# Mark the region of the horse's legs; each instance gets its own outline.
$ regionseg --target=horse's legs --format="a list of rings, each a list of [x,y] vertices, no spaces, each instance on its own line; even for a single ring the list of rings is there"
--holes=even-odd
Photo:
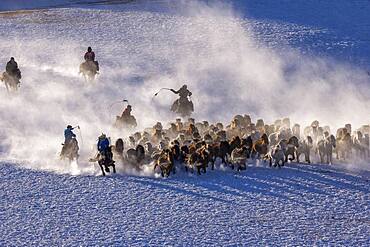
[[[229,165],[229,160],[227,159],[227,155],[226,153],[224,157],[225,165]]]
[[[167,168],[166,169],[166,177],[170,177],[169,176],[171,172],[171,167]]]
[[[108,164],[104,164],[105,170],[106,172],[110,172],[109,165]]]
[[[100,164],[99,165],[101,169],[103,177],[104,176],[106,175],[104,171],[103,166],[104,165]]]
[[[116,173],[116,168],[114,164],[112,165],[113,169],[113,173]]]
[[[227,164],[225,156],[222,156],[222,164],[228,165]]]
[[[238,164],[238,168],[237,171],[239,171],[246,170],[246,166],[245,162],[242,162]]]
[[[299,160],[299,156],[302,154],[297,152],[296,159],[297,159],[297,163],[301,162]]]
[[[284,167],[285,163],[284,160],[281,160],[281,165],[279,160],[278,162],[278,166],[279,170],[283,165]]]
[[[326,155],[327,160],[326,160],[328,165],[329,163],[330,165],[329,161],[330,159],[329,155],[330,157],[330,152],[327,152]]]
[[[291,154],[292,157],[288,160],[293,161],[295,160],[295,153],[293,151]]]
[[[197,166],[197,174],[200,175],[201,175],[200,169],[201,171],[201,166]]]
[[[207,166],[205,162],[202,167],[203,168],[203,172],[206,173],[206,166]]]
[[[285,166],[286,161],[285,163],[284,159],[282,159],[281,162],[281,164],[279,168],[282,166]],[[280,165],[280,160],[279,163]]]
[[[6,85],[7,92],[9,92],[9,86],[7,82],[5,82],[5,87]]]
[[[163,172],[163,177],[168,177],[169,175],[169,168],[167,167],[163,167],[163,171],[162,174]]]
[[[310,161],[310,150],[309,150],[304,153],[306,162],[308,163],[312,163]]]
[[[176,174],[176,166],[175,165],[171,165],[171,169],[173,174]]]
[[[287,164],[289,160],[290,162],[290,155],[292,155],[288,152],[285,157],[285,161]]]

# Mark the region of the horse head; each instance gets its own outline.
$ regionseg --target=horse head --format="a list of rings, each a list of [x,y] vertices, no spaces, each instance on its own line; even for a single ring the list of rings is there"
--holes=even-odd
[[[289,138],[288,144],[294,145],[295,147],[299,147],[299,141],[297,137],[295,136],[291,136],[293,137]]]

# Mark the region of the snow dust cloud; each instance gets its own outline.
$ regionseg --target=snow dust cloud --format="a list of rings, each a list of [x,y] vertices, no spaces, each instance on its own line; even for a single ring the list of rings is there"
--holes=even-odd
[[[1,31],[0,47],[1,63],[5,65],[11,56],[15,57],[22,72],[22,86],[17,94],[8,94],[2,85],[0,92],[0,130],[2,159],[25,164],[30,167],[77,174],[90,174],[96,172],[87,159],[95,155],[94,147],[98,136],[103,132],[114,140],[119,137],[127,138],[128,133],[119,132],[112,127],[116,115],[121,113],[125,104],[111,104],[124,99],[129,100],[139,124],[138,129],[152,126],[158,121],[168,122],[177,117],[168,111],[176,96],[168,92],[162,92],[153,99],[153,94],[162,87],[178,88],[185,82],[192,92],[195,111],[194,116],[196,120],[222,121],[227,123],[235,114],[250,114],[254,119],[263,118],[267,123],[289,115],[292,123],[309,124],[315,119],[336,128],[350,122],[355,127],[369,123],[370,109],[370,95],[369,78],[365,72],[345,63],[312,56],[304,56],[287,47],[282,47],[284,54],[258,41],[248,19],[243,19],[229,6],[222,4],[209,5],[198,3],[185,4],[180,14],[132,11],[111,11],[72,9],[62,9],[34,12],[27,15],[9,18],[0,17]],[[80,146],[81,157],[77,168],[59,160],[59,154],[63,140],[63,131],[67,124],[81,126],[81,132],[76,129]],[[101,73],[94,83],[86,83],[77,72],[87,46],[92,46],[101,66]]]

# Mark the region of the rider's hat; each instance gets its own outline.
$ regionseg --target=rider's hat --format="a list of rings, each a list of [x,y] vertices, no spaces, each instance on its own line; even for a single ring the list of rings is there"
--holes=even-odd
[[[67,129],[72,129],[73,127],[71,125],[67,125]]]

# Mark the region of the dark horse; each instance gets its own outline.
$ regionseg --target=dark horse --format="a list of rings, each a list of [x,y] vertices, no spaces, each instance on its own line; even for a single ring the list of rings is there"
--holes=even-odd
[[[116,173],[115,162],[113,159],[113,154],[110,146],[108,148],[106,151],[98,153],[97,160],[102,172],[103,177],[104,176],[107,174],[104,172],[110,172],[109,166],[113,168],[113,173]]]

